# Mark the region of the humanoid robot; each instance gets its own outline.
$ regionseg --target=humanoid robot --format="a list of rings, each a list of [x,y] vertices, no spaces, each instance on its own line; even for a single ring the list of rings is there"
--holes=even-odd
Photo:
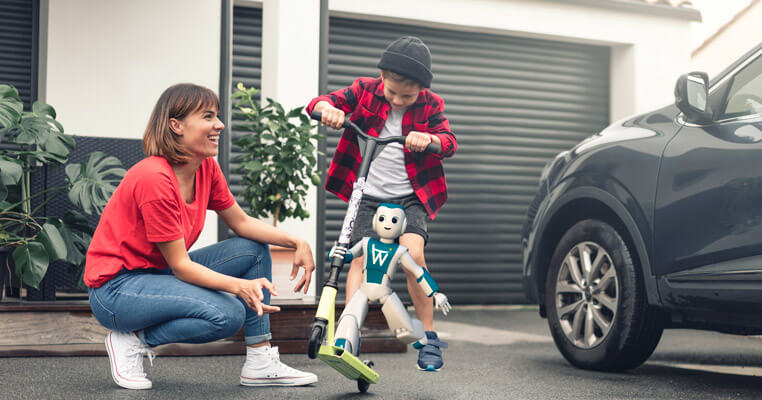
[[[413,343],[414,347],[419,348],[428,343],[421,320],[411,318],[398,296],[391,290],[390,283],[397,264],[413,273],[425,293],[434,299],[435,308],[440,310],[446,316],[451,307],[445,294],[439,292],[439,287],[426,269],[419,266],[408,252],[406,247],[394,242],[405,231],[406,219],[404,208],[400,205],[389,203],[382,203],[378,207],[373,219],[372,227],[381,240],[366,237],[349,249],[334,246],[331,250],[329,257],[336,255],[343,256],[347,263],[355,257],[365,254],[363,269],[363,282],[346,305],[339,319],[334,345],[357,356],[359,352],[359,333],[367,314],[369,303],[382,303],[382,311],[390,328],[399,340],[407,344]]]

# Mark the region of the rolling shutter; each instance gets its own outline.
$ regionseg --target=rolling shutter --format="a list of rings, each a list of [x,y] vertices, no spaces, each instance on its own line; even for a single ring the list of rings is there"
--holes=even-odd
[[[431,48],[434,74],[432,90],[444,98],[446,115],[457,138],[458,150],[454,157],[444,160],[449,199],[434,221],[429,224],[430,241],[426,249],[426,259],[433,276],[454,304],[505,304],[526,302],[521,285],[521,253],[520,232],[529,206],[538,188],[538,181],[542,167],[557,153],[570,148],[582,139],[601,130],[609,123],[609,48],[603,47],[490,34],[457,31],[335,17],[330,17],[328,91],[348,86],[359,76],[378,76],[376,65],[385,47],[396,38],[409,34],[420,38]],[[347,204],[323,190],[325,197],[324,255],[338,236]],[[339,139],[338,131],[328,131],[326,159],[330,162]],[[392,288],[408,302],[404,273],[399,271]]]
[[[0,5],[0,83],[14,86],[19,92],[20,97],[24,104],[24,110],[30,110],[32,102],[37,99],[36,76],[36,37],[37,25],[36,20],[37,0],[4,0]],[[8,144],[0,143],[0,148],[8,148]]]

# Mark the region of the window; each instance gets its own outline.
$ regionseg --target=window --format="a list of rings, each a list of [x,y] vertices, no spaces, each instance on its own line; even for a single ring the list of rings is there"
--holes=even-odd
[[[758,57],[736,74],[734,78],[728,94],[726,103],[720,119],[736,118],[749,115],[762,114],[762,57]]]

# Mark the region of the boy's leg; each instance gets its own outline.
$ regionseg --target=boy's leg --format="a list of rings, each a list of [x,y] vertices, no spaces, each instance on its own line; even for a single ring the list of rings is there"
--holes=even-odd
[[[418,318],[423,323],[425,331],[434,331],[433,313],[434,308],[432,299],[425,294],[413,274],[406,270],[408,292],[413,303]],[[410,254],[418,265],[429,270],[425,264],[424,249],[425,242],[423,237],[415,233],[405,233],[399,238],[400,244],[408,248]]]
[[[353,297],[354,293],[358,290],[362,283],[363,278],[362,271],[363,256],[355,258],[351,261],[350,268],[347,277],[345,291],[347,302]]]

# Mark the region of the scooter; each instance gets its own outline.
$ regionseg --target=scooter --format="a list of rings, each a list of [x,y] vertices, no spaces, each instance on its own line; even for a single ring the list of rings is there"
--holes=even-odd
[[[308,346],[308,356],[312,359],[317,357],[346,377],[357,382],[358,390],[363,393],[367,391],[370,385],[378,382],[379,376],[372,368],[373,362],[369,360],[362,361],[358,358],[359,350],[354,354],[334,345],[335,323],[335,301],[338,290],[338,280],[344,265],[344,257],[336,254],[331,260],[331,264],[329,276],[322,290],[315,318],[311,330]],[[342,127],[352,129],[357,133],[360,146],[362,159],[348,204],[347,210],[343,223],[338,242],[338,246],[348,248],[354,223],[365,188],[365,184],[371,162],[387,143],[397,142],[404,145],[406,137],[400,136],[385,138],[378,138],[369,135],[347,118]],[[439,144],[431,143],[426,148],[427,152],[437,153],[441,150]],[[318,121],[322,121],[322,112],[312,112],[311,117]]]

